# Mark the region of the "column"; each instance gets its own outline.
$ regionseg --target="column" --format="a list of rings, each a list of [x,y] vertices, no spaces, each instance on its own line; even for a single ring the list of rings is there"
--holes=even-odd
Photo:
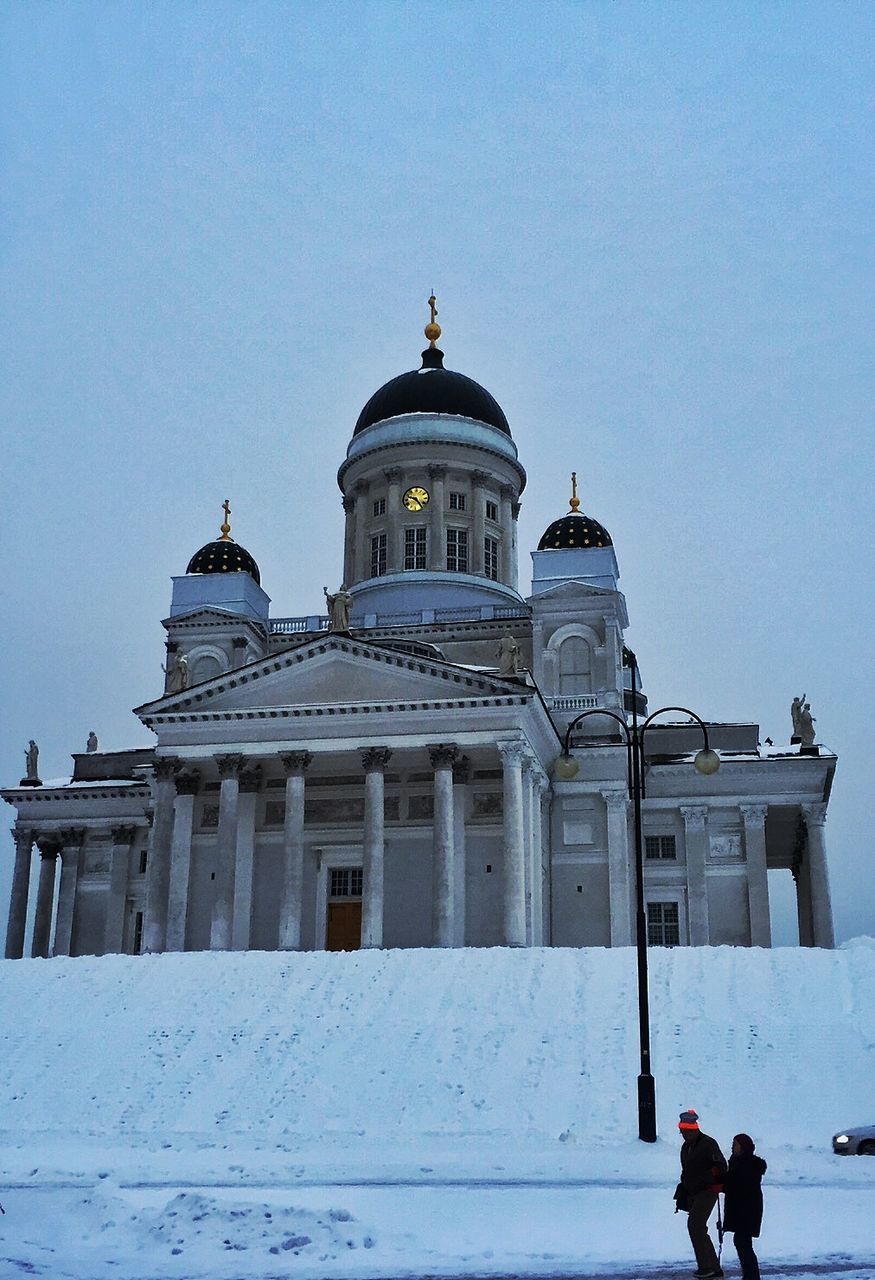
[[[542,797],[548,781],[537,763],[532,772],[531,814],[531,946],[543,946],[543,842]]]
[[[257,798],[261,783],[261,766],[257,765],[241,772],[239,782],[237,833],[234,867],[233,915],[231,949],[241,951],[250,948]]]
[[[363,863],[363,898],[361,944],[363,948],[378,948],[383,946],[384,869],[385,842],[384,837],[384,773],[392,754],[388,747],[373,747],[362,752],[362,762],[365,773],[365,797]]]
[[[61,873],[54,941],[53,955],[71,956],[74,918],[82,847],[86,834],[84,829],[67,829],[59,832],[62,844],[61,857]]]
[[[370,577],[370,544],[367,535],[367,506],[369,495],[368,486],[363,482],[359,482],[354,485],[352,490],[355,502],[353,546],[351,557],[353,569],[351,578],[344,580],[348,587],[353,583]],[[359,565],[356,569],[356,559]]]
[[[534,761],[527,753],[522,760],[522,796],[523,830],[524,885],[526,946],[532,946],[533,928],[532,901],[533,895],[532,883],[533,879],[533,841],[532,834],[533,812],[533,771]]]
[[[304,855],[305,775],[313,759],[312,753],[304,751],[282,754],[281,762],[286,773],[284,838],[279,936],[279,949],[300,950],[303,889]]]
[[[216,872],[210,942],[210,950],[230,950],[232,945],[235,875],[240,778],[245,763],[242,754],[230,753],[216,758],[220,780],[219,813],[216,847]]]
[[[606,791],[601,792],[607,810],[607,841],[609,884],[610,930],[611,946],[630,946],[634,944],[633,922],[634,914],[633,907],[631,855],[629,839],[629,801],[627,791]]]
[[[23,954],[28,902],[32,850],[35,838],[32,830],[13,826],[12,833],[16,850],[6,936],[5,955],[7,959],[21,958]]]
[[[814,938],[812,917],[810,867],[809,861],[803,852],[801,860],[793,863],[792,872],[796,888],[797,917],[800,946],[810,947],[814,945]]]
[[[57,859],[60,851],[56,838],[51,836],[37,836],[37,845],[41,859],[32,942],[32,957],[48,958],[50,945],[52,919],[54,903],[54,889]]]
[[[826,803],[814,803],[801,806],[807,829],[807,859],[809,866],[812,922],[814,946],[831,949],[835,946],[828,868],[825,849],[824,828],[826,813]]]
[[[691,945],[709,945],[710,937],[706,876],[706,826],[708,810],[706,806],[681,806],[680,810],[685,824],[685,835],[689,933]]]
[[[518,590],[519,571],[518,566],[518,519],[521,507],[519,500],[511,503],[511,518],[510,569],[511,575],[509,581],[514,590]]]
[[[503,764],[503,804],[504,808],[503,857],[503,939],[506,946],[524,946],[526,941],[525,884],[522,763],[526,750],[521,742],[498,743],[498,750]]]
[[[764,804],[740,805],[744,828],[745,852],[747,867],[750,931],[750,946],[771,947],[771,933],[765,826],[765,822],[768,806]]]
[[[184,952],[190,883],[191,856],[195,798],[198,792],[200,780],[197,771],[178,775],[175,779],[174,823],[171,844],[166,945],[166,951]]]
[[[446,466],[430,465],[428,471],[430,482],[430,500],[429,541],[427,563],[430,570],[442,570],[446,568],[445,547],[446,536],[445,531],[445,486]]]
[[[384,474],[388,486],[387,495],[386,525],[387,535],[387,574],[401,572],[403,564],[403,549],[401,544],[400,521],[400,492],[401,470],[398,466],[385,469]]]
[[[470,564],[472,573],[483,575],[485,570],[484,553],[485,529],[485,512],[486,494],[485,487],[490,479],[489,473],[481,470],[475,470],[472,477],[473,527],[473,545],[471,552]]]
[[[547,775],[542,775],[539,786],[540,834],[540,867],[538,895],[539,899],[538,914],[540,945],[552,945],[552,923],[550,907],[551,899],[551,860],[552,856],[551,835],[551,815],[552,793],[550,781]],[[547,907],[545,912],[545,898]]]
[[[175,795],[175,776],[180,766],[179,760],[173,757],[158,757],[154,763],[154,805],[150,844],[148,856],[142,949],[142,953],[158,953],[165,951],[166,943],[171,849]]]
[[[459,753],[454,745],[440,744],[429,749],[429,757],[434,773],[434,790],[432,884],[432,943],[438,947],[450,947],[454,945],[455,870],[454,865],[455,842],[454,831],[453,766]]]
[[[237,636],[232,639],[232,649],[233,653],[232,666],[235,669],[245,665],[247,661],[246,653],[248,645],[247,637],[243,636]]]
[[[471,775],[471,762],[467,756],[462,756],[453,763],[453,793],[454,815],[453,825],[455,846],[454,861],[454,947],[465,947],[466,910],[466,832],[467,788]]]
[[[515,497],[513,487],[504,484],[500,489],[500,503],[499,518],[501,533],[499,557],[499,570],[498,581],[516,587],[512,575],[513,557],[513,523],[512,508]]]
[[[355,566],[355,540],[356,522],[355,517],[356,497],[351,493],[343,495],[342,504],[345,516],[343,583],[348,585],[356,581]]]
[[[136,825],[123,825],[112,828],[112,847],[110,865],[110,878],[106,908],[103,954],[117,954],[123,951],[124,919],[130,863],[131,848],[136,837],[137,829]]]

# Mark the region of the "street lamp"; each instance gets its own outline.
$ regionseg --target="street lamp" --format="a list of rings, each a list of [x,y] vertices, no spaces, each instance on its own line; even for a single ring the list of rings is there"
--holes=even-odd
[[[704,744],[693,760],[696,770],[705,776],[714,774],[720,768],[720,758],[709,745],[707,729],[701,718],[684,707],[664,707],[650,714],[639,728],[637,714],[638,667],[635,653],[624,647],[623,664],[631,669],[632,721],[631,728],[619,713],[609,709],[584,710],[570,722],[565,733],[562,753],[555,762],[554,775],[561,780],[572,780],[579,772],[579,762],[571,755],[571,734],[576,725],[589,716],[609,716],[620,725],[626,740],[629,795],[633,802],[636,879],[636,933],[640,1058],[640,1073],[638,1077],[638,1109],[639,1139],[649,1143],[657,1140],[655,1082],[651,1073],[646,922],[644,902],[643,867],[642,799],[646,798],[645,775],[644,736],[655,717],[670,711],[681,712],[691,717],[703,731]]]

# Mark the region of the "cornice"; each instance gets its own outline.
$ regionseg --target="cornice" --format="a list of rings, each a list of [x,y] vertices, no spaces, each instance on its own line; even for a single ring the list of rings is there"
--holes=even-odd
[[[402,714],[409,712],[439,711],[493,707],[533,705],[534,691],[529,695],[474,697],[465,699],[423,700],[399,702],[267,707],[224,711],[169,711],[140,716],[147,726],[181,723],[214,723],[226,721],[287,719],[327,719],[363,715]]]
[[[0,790],[0,798],[12,804],[19,804],[24,801],[34,801],[38,803],[59,803],[71,800],[79,801],[93,798],[108,799],[151,799],[151,792],[149,787],[139,783],[130,784],[108,784],[104,786],[91,785],[81,788],[70,786],[59,788],[42,787],[38,788],[10,788]]]

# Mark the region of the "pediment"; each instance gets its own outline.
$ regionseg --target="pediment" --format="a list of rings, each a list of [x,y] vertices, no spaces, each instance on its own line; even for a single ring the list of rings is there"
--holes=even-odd
[[[268,711],[272,708],[362,706],[390,707],[403,702],[436,703],[532,693],[514,679],[505,680],[448,663],[409,655],[338,634],[321,637],[226,673],[179,693],[168,695],[135,710],[145,721],[161,715]]]
[[[568,598],[578,599],[584,597],[603,599],[620,594],[616,589],[604,587],[571,579],[553,584],[529,598],[529,603],[536,601],[541,602],[554,599],[558,601]]]
[[[213,625],[226,626],[230,624],[245,626],[263,631],[263,627],[254,619],[236,611],[223,609],[213,606],[198,606],[190,611],[173,615],[163,620],[162,625],[167,629],[182,626],[186,627],[191,626],[201,627]]]

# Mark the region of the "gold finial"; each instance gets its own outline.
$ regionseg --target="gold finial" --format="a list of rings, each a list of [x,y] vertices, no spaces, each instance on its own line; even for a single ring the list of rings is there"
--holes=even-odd
[[[572,496],[570,500],[570,511],[577,514],[580,504],[580,502],[577,496],[577,481],[576,472],[572,472]]]
[[[230,537],[231,526],[230,523],[230,502],[226,499],[222,504],[225,517],[224,523],[220,526],[221,540],[226,541],[233,541]]]
[[[441,327],[436,322],[435,316],[437,315],[436,298],[433,291],[428,301],[431,312],[431,317],[430,321],[425,327],[424,332],[426,337],[429,341],[431,347],[435,347],[437,339],[441,336]]]

